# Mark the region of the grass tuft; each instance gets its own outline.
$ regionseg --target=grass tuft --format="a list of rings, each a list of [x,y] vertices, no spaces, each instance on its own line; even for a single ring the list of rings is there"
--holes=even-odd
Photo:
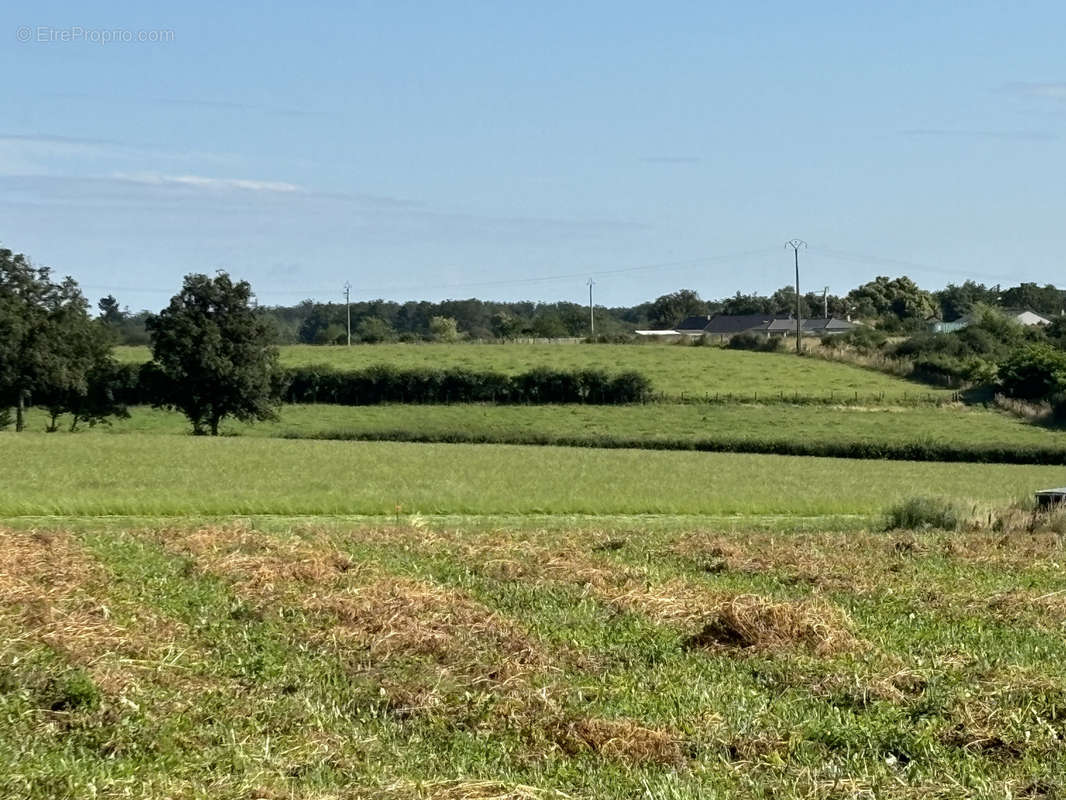
[[[928,497],[910,497],[888,509],[886,529],[891,530],[938,530],[955,531],[962,527],[968,516],[968,512],[956,501],[944,498]]]

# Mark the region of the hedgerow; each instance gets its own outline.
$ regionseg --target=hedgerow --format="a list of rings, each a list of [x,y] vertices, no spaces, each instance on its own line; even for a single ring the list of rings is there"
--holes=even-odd
[[[605,434],[575,435],[513,431],[497,433],[492,432],[460,431],[431,432],[403,429],[371,431],[344,430],[283,434],[281,438],[353,441],[388,441],[422,443],[489,444],[579,447],[606,449],[634,449],[782,455],[894,461],[1043,465],[1066,466],[1066,449],[1059,447],[1036,447],[1029,445],[967,444],[934,442],[825,442],[794,440],[756,440],[738,437],[660,438],[652,439]]]
[[[560,404],[571,403],[611,405],[643,402],[651,396],[651,381],[641,373],[630,371],[613,375],[601,370],[559,370],[541,367],[513,375],[492,371],[476,371],[460,368],[398,368],[387,365],[375,365],[361,370],[344,371],[308,366],[285,369],[279,380],[281,397],[288,403],[315,403],[345,405],[373,405],[389,403],[435,404],[482,402],[502,404]],[[125,405],[157,405],[166,401],[167,385],[152,363],[141,365],[119,365],[108,372],[106,390],[116,401]],[[33,398],[33,405],[47,406],[51,398],[42,394]]]

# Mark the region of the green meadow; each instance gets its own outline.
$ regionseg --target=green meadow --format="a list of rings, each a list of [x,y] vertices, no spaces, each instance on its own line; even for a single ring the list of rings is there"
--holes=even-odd
[[[122,436],[0,433],[3,480],[0,484],[0,516],[339,514],[391,515],[399,504],[406,513],[478,515],[567,514],[791,514],[800,515],[877,514],[894,501],[913,495],[935,495],[1006,504],[1037,489],[1062,484],[1063,468],[1013,465],[954,464],[833,459],[756,455],[556,447],[281,440],[255,437],[211,438],[133,434]]]
[[[142,407],[110,426],[45,434],[46,415],[33,408],[27,433],[0,432],[0,797],[21,800],[144,798],[151,800],[588,800],[634,798],[1056,798],[1066,794],[1066,616],[1063,519],[1025,510],[1034,490],[1064,484],[1062,467],[869,460],[595,447],[347,441],[329,437],[478,436],[496,440],[583,437],[593,445],[627,437],[640,445],[711,438],[1066,448],[1066,434],[979,407],[911,403],[917,386],[876,373],[795,356],[667,346],[398,345],[282,350],[286,364],[321,357],[341,369],[383,362],[520,371],[539,364],[647,370],[660,390],[680,397],[712,374],[727,391],[886,392],[884,401],[819,405],[675,402],[628,406],[283,406],[276,422],[224,425],[221,437],[192,437],[181,414]],[[965,531],[885,530],[890,506],[914,497],[938,497],[963,509]]]
[[[271,437],[371,437],[404,432],[413,437],[481,436],[501,441],[558,437],[587,437],[591,442],[621,439],[652,444],[661,441],[695,441],[725,437],[756,442],[791,440],[843,444],[853,442],[905,444],[927,442],[967,445],[1066,447],[1066,431],[1033,424],[1002,412],[963,405],[842,407],[816,405],[713,403],[665,403],[628,406],[556,405],[532,406],[495,406],[486,404],[347,406],[319,405],[282,405],[278,420],[249,424],[229,420],[222,424],[223,435]],[[187,434],[190,426],[181,414],[147,407],[132,408],[130,417],[84,432],[94,434]],[[44,431],[50,420],[37,408],[27,415],[29,431]]]
[[[731,394],[751,398],[759,395],[766,399],[796,394],[835,397],[845,402],[856,397],[864,402],[882,398],[886,400],[950,399],[953,391],[923,385],[860,367],[810,358],[799,358],[789,353],[756,353],[728,350],[718,347],[699,347],[659,344],[623,345],[555,344],[426,344],[357,345],[352,347],[297,345],[281,347],[281,362],[287,366],[318,366],[341,370],[353,370],[386,363],[401,368],[427,367],[432,368],[459,367],[474,370],[492,370],[512,374],[540,367],[564,369],[601,369],[610,372],[634,370],[644,374],[652,381],[654,390],[675,397],[702,397]],[[115,356],[125,363],[140,363],[151,359],[147,347],[118,347]]]

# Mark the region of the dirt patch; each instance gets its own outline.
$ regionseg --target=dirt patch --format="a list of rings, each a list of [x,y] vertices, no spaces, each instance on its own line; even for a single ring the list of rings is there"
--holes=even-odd
[[[777,602],[755,595],[742,595],[720,604],[705,621],[701,629],[686,640],[686,646],[693,648],[755,649],[766,651],[801,649],[824,655],[860,649],[860,641],[852,634],[848,620],[840,609],[818,600],[807,600],[792,602]]]
[[[636,764],[647,763],[664,764],[678,766],[685,762],[683,743],[676,734],[665,729],[644,727],[628,719],[613,719],[591,717],[575,720],[559,726],[555,733],[555,738],[560,747],[570,755],[586,752],[594,753],[605,758]]]

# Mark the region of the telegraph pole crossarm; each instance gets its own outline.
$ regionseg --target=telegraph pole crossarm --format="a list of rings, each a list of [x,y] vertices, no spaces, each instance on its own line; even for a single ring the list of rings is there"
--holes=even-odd
[[[805,248],[808,245],[802,240],[797,238],[789,240],[786,244],[786,248],[794,249],[796,289],[796,350],[797,354],[802,352],[801,338],[802,334],[801,303],[799,269],[798,252],[801,247]]]

